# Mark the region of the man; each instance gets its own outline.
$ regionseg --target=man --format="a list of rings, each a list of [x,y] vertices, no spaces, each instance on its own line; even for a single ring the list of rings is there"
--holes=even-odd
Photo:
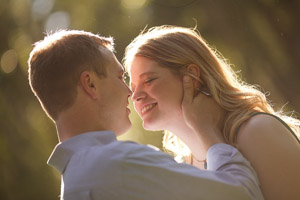
[[[61,199],[166,199],[252,199],[262,199],[255,173],[249,164],[236,149],[219,141],[213,137],[207,136],[212,145],[207,153],[208,171],[203,171],[186,164],[178,164],[168,155],[141,145],[131,142],[117,142],[116,137],[128,130],[132,126],[129,118],[128,99],[132,93],[124,81],[124,69],[113,54],[113,43],[111,38],[106,38],[83,31],[61,31],[47,37],[36,45],[30,55],[29,62],[29,80],[31,88],[49,117],[55,122],[60,143],[55,148],[48,162],[58,170],[62,175]],[[191,98],[190,85],[192,81],[186,81],[185,99]],[[184,106],[189,108],[189,104]]]

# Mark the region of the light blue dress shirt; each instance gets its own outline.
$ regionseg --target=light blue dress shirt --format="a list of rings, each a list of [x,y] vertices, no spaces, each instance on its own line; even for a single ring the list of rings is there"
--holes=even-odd
[[[232,146],[224,144],[215,144],[208,151],[207,158],[208,170],[204,171],[187,164],[178,164],[171,156],[143,145],[132,142],[123,142],[117,140],[114,133],[110,131],[99,131],[86,133],[73,137],[57,145],[49,159],[48,164],[53,166],[62,174],[61,199],[70,200],[140,200],[186,200],[213,199],[232,200],[237,199],[241,200],[246,199],[264,199],[259,188],[259,182],[254,170],[241,154]]]

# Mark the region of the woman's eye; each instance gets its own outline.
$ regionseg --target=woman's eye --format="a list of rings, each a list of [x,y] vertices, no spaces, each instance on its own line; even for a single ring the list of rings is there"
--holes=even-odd
[[[156,79],[157,78],[153,78],[149,79],[146,79],[144,83],[147,83],[145,84],[150,83],[152,82],[152,81]]]

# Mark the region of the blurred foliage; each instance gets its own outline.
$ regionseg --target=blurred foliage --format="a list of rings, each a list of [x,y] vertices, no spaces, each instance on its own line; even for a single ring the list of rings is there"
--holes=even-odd
[[[0,0],[0,60],[0,161],[0,199],[10,200],[15,199],[58,199],[60,187],[60,176],[55,170],[45,164],[57,140],[55,126],[47,117],[42,110],[38,102],[30,90],[27,79],[27,60],[33,43],[43,38],[45,32],[53,31],[64,28],[73,29],[80,29],[107,36],[113,36],[115,40],[118,60],[122,59],[124,49],[137,34],[146,27],[166,24],[190,27],[196,26],[205,39],[233,63],[233,67],[248,83],[260,85],[265,91],[270,93],[270,97],[275,108],[279,109],[286,104],[285,111],[300,111],[300,77],[300,41],[299,37],[300,21],[300,1],[294,0],[285,1],[281,0],[226,0],[208,0],[91,0],[83,1],[61,0]],[[162,133],[147,132],[143,130],[140,119],[133,111],[130,117],[134,124],[132,129],[119,139],[126,140],[133,140],[143,144],[149,143],[161,148]]]

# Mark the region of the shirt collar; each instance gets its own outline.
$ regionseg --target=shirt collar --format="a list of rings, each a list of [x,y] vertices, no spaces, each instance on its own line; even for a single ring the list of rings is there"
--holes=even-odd
[[[48,160],[48,165],[55,167],[62,175],[69,161],[74,153],[84,148],[99,145],[103,145],[108,144],[116,140],[116,137],[113,131],[97,131],[95,132],[90,132],[81,134],[73,137],[63,142],[57,144]]]

